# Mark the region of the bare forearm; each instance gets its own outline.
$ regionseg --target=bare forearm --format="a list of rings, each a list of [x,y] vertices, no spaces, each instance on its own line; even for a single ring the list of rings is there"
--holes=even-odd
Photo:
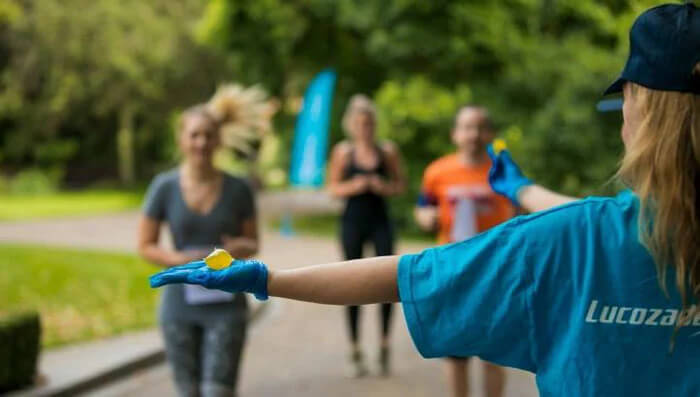
[[[578,200],[578,198],[563,195],[549,190],[539,185],[530,185],[522,188],[518,193],[518,199],[522,207],[531,212],[541,211],[565,204]]]
[[[254,238],[243,237],[239,237],[231,240],[227,246],[225,247],[233,257],[238,258],[248,258],[258,253],[259,247],[258,240]]]
[[[149,244],[139,248],[139,254],[148,261],[154,264],[165,267],[170,267],[180,265],[187,262],[179,252],[162,248],[156,244]]]
[[[356,186],[350,181],[346,182],[336,182],[331,184],[328,188],[329,193],[334,197],[339,198],[345,198],[354,195],[358,193]]]
[[[357,305],[361,304],[395,302],[399,300],[397,281],[397,275],[399,256],[383,256],[321,265],[288,270],[270,271],[268,278],[268,295],[298,300],[325,304],[346,305]]]
[[[405,191],[405,184],[401,181],[396,180],[398,181],[391,181],[387,182],[383,192],[382,193],[383,196],[393,196],[401,194]]]

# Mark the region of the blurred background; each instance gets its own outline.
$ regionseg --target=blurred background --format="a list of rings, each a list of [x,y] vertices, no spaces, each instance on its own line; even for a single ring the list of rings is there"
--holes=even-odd
[[[147,288],[145,279],[156,269],[135,256],[133,222],[151,177],[177,163],[174,122],[184,108],[207,100],[222,83],[234,83],[263,90],[279,107],[269,130],[240,137],[240,148],[224,150],[216,159],[221,169],[251,178],[259,189],[266,255],[274,259],[273,247],[311,247],[335,260],[338,205],[317,188],[312,212],[285,207],[296,120],[307,85],[317,73],[330,66],[337,75],[332,105],[329,144],[344,139],[340,120],[348,98],[355,93],[367,93],[378,105],[378,135],[399,144],[409,179],[408,192],[392,200],[392,214],[405,249],[419,249],[433,240],[419,231],[410,217],[426,164],[453,149],[448,137],[456,109],[465,102],[487,106],[501,135],[527,174],[541,184],[572,195],[609,194],[617,188],[610,182],[622,149],[619,137],[620,113],[598,114],[594,109],[602,90],[621,70],[627,51],[627,33],[634,18],[644,9],[662,2],[647,0],[494,0],[490,1],[404,0],[368,1],[346,0],[120,0],[0,0],[0,293],[0,316],[9,329],[21,323],[37,335],[41,321],[41,344],[45,352],[155,326],[156,293]],[[242,370],[244,395],[266,394],[253,383],[254,362]],[[281,238],[278,232],[292,214],[295,243]],[[405,358],[423,365],[404,334]],[[286,261],[300,264],[329,259],[311,254]],[[3,377],[2,358],[12,354],[0,347],[0,384]],[[344,334],[340,325],[330,333]],[[302,387],[301,395],[314,394]]]

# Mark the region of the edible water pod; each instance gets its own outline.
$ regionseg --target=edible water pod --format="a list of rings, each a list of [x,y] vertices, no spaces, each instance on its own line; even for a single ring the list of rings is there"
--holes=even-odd
[[[220,270],[225,268],[231,265],[234,259],[227,251],[223,249],[217,248],[206,257],[204,261],[209,268],[216,270]]]
[[[506,141],[500,138],[498,138],[493,140],[492,146],[495,154],[499,154],[499,153],[507,148]]]

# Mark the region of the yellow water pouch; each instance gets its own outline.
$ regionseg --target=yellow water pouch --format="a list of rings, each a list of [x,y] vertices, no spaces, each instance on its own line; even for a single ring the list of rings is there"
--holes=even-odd
[[[204,261],[209,268],[216,270],[220,270],[225,268],[231,265],[234,259],[227,251],[223,249],[217,248],[206,257]]]
[[[494,140],[492,146],[495,154],[499,154],[499,153],[507,148],[507,146],[505,140],[498,138]]]

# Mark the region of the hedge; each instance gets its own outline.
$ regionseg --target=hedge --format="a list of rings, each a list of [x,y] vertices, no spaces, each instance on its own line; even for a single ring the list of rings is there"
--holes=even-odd
[[[35,378],[40,347],[41,328],[39,315],[35,312],[9,315],[0,319],[0,393],[20,388],[32,384]]]

